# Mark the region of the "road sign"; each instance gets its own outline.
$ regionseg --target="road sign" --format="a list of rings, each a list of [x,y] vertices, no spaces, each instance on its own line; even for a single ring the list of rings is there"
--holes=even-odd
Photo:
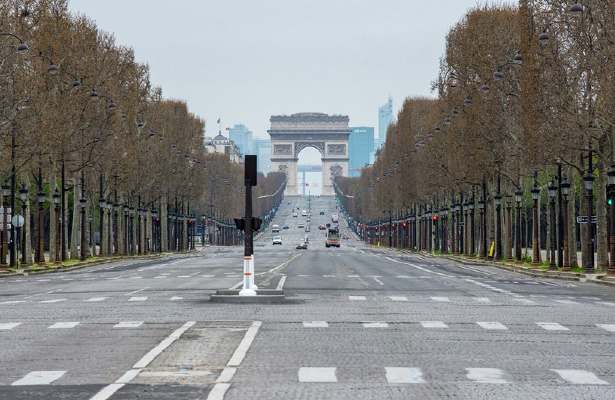
[[[23,216],[18,214],[12,217],[11,222],[15,227],[20,228],[24,225],[24,218]]]
[[[576,221],[579,224],[587,224],[588,222],[588,216],[577,216]],[[592,216],[591,224],[596,224],[597,222],[597,216]]]

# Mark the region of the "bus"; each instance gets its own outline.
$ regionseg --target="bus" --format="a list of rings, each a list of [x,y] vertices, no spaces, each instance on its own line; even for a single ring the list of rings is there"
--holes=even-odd
[[[340,246],[340,238],[339,229],[336,227],[330,227],[327,231],[326,244],[325,242],[326,248],[332,247],[336,247],[339,248]]]

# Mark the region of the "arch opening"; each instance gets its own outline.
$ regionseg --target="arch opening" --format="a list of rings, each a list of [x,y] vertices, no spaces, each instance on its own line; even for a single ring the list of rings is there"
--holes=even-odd
[[[320,150],[312,146],[306,146],[297,154],[298,164],[297,172],[298,194],[301,195],[321,195],[323,186],[323,172],[322,174],[323,164],[322,159],[323,155]]]

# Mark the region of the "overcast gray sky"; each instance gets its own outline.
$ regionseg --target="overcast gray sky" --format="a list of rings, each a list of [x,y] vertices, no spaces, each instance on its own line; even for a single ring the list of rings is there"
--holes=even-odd
[[[265,136],[270,115],[312,111],[350,115],[351,125],[377,126],[377,108],[391,95],[397,110],[406,96],[430,94],[430,82],[435,78],[447,31],[472,7],[477,4],[476,0],[152,0],[70,0],[71,10],[90,16],[102,30],[114,33],[119,43],[133,47],[138,60],[150,64],[153,83],[162,87],[165,97],[187,100],[191,110],[207,120],[208,135],[215,133],[217,116],[221,116],[224,127],[243,122],[258,136]]]

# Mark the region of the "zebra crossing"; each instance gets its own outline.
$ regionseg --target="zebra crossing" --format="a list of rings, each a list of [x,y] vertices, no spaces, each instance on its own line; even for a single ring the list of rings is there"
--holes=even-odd
[[[548,369],[538,376],[546,374],[544,384],[591,385],[611,385],[611,383],[591,371],[576,369]],[[429,379],[422,369],[414,366],[410,367],[395,366],[380,368],[380,376],[390,385],[439,384],[439,379]],[[515,375],[502,369],[490,367],[467,367],[457,375],[470,382],[477,384],[490,384],[495,385],[515,383]],[[344,375],[348,380],[354,370],[328,366],[321,366],[317,367],[300,367],[297,372],[297,382],[308,384],[315,383],[333,383],[344,382],[337,376]],[[435,370],[430,376],[441,376]],[[344,370],[344,374],[340,374],[340,370]]]

